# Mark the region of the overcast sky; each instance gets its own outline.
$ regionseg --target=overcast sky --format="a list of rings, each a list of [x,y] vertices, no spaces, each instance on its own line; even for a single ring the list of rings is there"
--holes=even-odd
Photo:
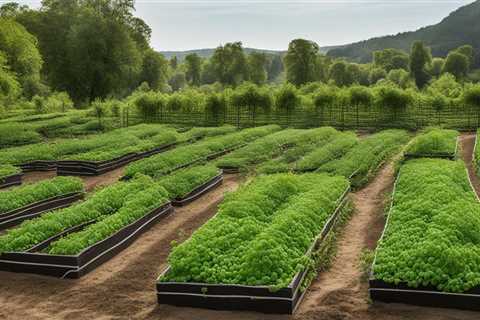
[[[460,6],[473,2],[472,0],[229,0],[186,0],[167,1],[163,0],[136,0],[137,15],[145,20],[153,29],[152,46],[158,50],[184,50],[202,48],[211,48],[227,42],[240,41],[247,47],[285,50],[290,40],[297,38],[306,38],[317,42],[320,46],[344,44],[383,35],[413,30],[428,25],[438,23],[441,19]],[[23,0],[18,2],[38,7],[41,0]],[[0,0],[0,3],[12,1]]]

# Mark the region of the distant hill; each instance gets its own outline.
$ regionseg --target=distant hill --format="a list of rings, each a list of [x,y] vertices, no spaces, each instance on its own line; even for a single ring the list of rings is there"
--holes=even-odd
[[[453,12],[439,23],[431,26],[425,27],[413,32],[400,33],[396,35],[386,36],[337,47],[328,51],[328,55],[335,57],[345,57],[351,60],[363,63],[370,62],[372,58],[372,51],[388,48],[394,48],[409,51],[412,43],[417,40],[421,40],[431,47],[433,56],[446,56],[450,50],[465,44],[469,44],[474,46],[476,54],[476,65],[480,67],[480,0],[478,0],[470,4],[462,7]]]
[[[177,60],[183,61],[186,55],[193,53],[195,53],[201,57],[204,58],[208,58],[212,56],[215,50],[215,48],[206,48],[204,49],[195,49],[184,51],[160,51],[161,55],[162,54],[168,59],[172,58],[173,56],[177,56]],[[284,54],[285,52],[286,51],[281,51],[262,49],[248,48],[244,48],[244,50],[247,54],[254,51],[257,52],[261,52],[271,54]]]

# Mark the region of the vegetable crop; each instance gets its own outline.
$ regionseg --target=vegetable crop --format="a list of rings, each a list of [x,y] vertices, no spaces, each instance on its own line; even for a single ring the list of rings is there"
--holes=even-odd
[[[480,204],[470,186],[463,161],[454,161],[438,159],[417,159],[408,161],[401,167],[393,199],[393,204],[384,236],[378,246],[375,264],[373,269],[375,278],[394,284],[405,283],[410,287],[431,286],[446,292],[463,292],[480,285]]]
[[[329,162],[321,166],[318,171],[323,172],[327,172],[334,175],[340,175],[351,179],[352,187],[358,187],[364,185],[371,177],[382,163],[396,153],[409,141],[410,137],[406,131],[402,130],[393,129],[379,132],[363,139],[346,153],[343,157]]]
[[[18,168],[14,166],[10,165],[0,165],[0,182],[2,182],[6,177],[21,173],[21,170]]]
[[[141,176],[128,182],[118,182],[106,188],[96,192],[86,200],[71,207],[46,213],[39,217],[31,220],[25,221],[17,227],[9,230],[4,234],[0,236],[0,253],[10,251],[19,251],[26,250],[39,243],[72,227],[91,221],[101,221],[107,217],[116,213],[132,201],[137,198],[143,197],[144,192],[148,194],[155,183],[152,179],[145,176]],[[135,210],[130,206],[132,215]]]
[[[59,196],[83,191],[83,183],[81,179],[73,177],[55,177],[55,178],[43,181],[33,184],[29,184],[14,188],[0,193],[0,215],[8,212],[40,201]]]
[[[454,130],[438,129],[432,128],[416,137],[408,147],[405,153],[407,156],[420,157],[454,157],[457,150],[457,140],[460,132]]]
[[[133,163],[128,166],[125,171],[126,177],[132,177],[136,174],[140,173],[154,177],[158,177],[172,172],[183,166],[191,165],[197,162],[206,160],[208,156],[234,148],[241,146],[246,143],[267,135],[273,132],[280,130],[280,126],[275,125],[266,126],[247,129],[237,132],[218,137],[208,138],[199,142],[185,146],[180,147]]]
[[[327,141],[338,132],[329,126],[320,128],[307,130],[293,129],[289,129],[274,133],[264,137],[219,159],[215,164],[221,168],[244,168],[262,163],[276,157],[280,156],[286,152],[286,150],[294,148],[301,145],[307,145],[313,143],[319,143]]]
[[[219,175],[221,171],[213,165],[205,165],[201,166],[196,166],[180,170],[161,178],[156,182],[167,190],[170,199],[182,198],[198,187]]]
[[[251,183],[242,187],[236,192],[227,195],[216,216],[194,233],[190,239],[173,249],[169,257],[170,271],[159,281],[194,282],[220,284],[266,285],[278,288],[289,284],[296,272],[311,262],[305,254],[337,206],[339,200],[349,184],[345,178],[312,173],[303,175],[283,174],[260,176]]]

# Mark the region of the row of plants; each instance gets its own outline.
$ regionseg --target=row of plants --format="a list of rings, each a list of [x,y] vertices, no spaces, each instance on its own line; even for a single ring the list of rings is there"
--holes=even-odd
[[[338,132],[329,126],[320,128],[307,130],[295,129],[289,129],[274,133],[260,139],[223,157],[216,161],[216,165],[221,168],[226,168],[245,169],[251,166],[260,164],[273,158],[279,157],[289,149],[305,145],[309,145],[313,143],[320,144],[327,141]]]
[[[0,163],[17,165],[33,161],[44,160],[85,160],[94,161],[109,160],[119,156],[133,152],[138,152],[147,151],[154,148],[177,142],[182,142],[203,136],[219,135],[234,131],[234,127],[228,127],[192,129],[192,132],[188,131],[181,134],[177,132],[175,128],[163,125],[145,124],[114,130],[107,133],[80,138],[59,140],[48,143],[42,143],[0,150]]]
[[[210,156],[214,154],[224,152],[265,136],[281,129],[278,125],[270,125],[266,126],[246,129],[233,133],[217,137],[209,138],[199,142],[185,146],[178,147],[173,150],[162,153],[130,164],[125,171],[125,177],[130,178],[139,173],[148,175],[154,177],[158,177],[169,173],[182,167],[206,160]]]
[[[319,167],[318,171],[343,176],[349,178],[353,187],[357,188],[367,183],[385,161],[400,151],[405,144],[411,139],[410,135],[404,130],[393,129],[391,130],[385,130],[366,137],[354,146],[342,157],[329,162]]]
[[[286,287],[297,272],[311,264],[311,259],[305,255],[315,239],[337,206],[338,202],[350,184],[344,177],[333,177],[322,174],[309,173],[304,175],[280,174],[260,176],[234,193],[227,194],[219,209],[217,215],[195,232],[191,238],[183,243],[174,247],[168,259],[170,266],[169,272],[162,277],[160,281],[188,282],[218,284],[266,285],[275,288]]]
[[[455,130],[451,130],[434,128],[428,128],[422,133],[415,137],[406,149],[405,154],[408,157],[453,157],[456,155],[459,132]]]
[[[10,165],[0,165],[0,182],[1,182],[7,177],[17,174],[21,173],[21,170],[18,168],[14,166]]]
[[[6,191],[0,192],[0,215],[26,206],[34,203],[67,194],[81,192],[84,190],[83,183],[81,179],[73,177],[56,177],[51,179],[45,180],[37,183],[29,184],[14,188]]]
[[[294,169],[296,171],[302,172],[309,171],[314,171],[323,165],[329,162],[342,157],[344,155],[353,147],[358,144],[358,139],[354,133],[348,132],[346,133],[338,133],[335,138],[330,141],[324,145],[320,146],[307,154],[295,164]]]
[[[206,183],[221,173],[221,172],[216,166],[209,164],[205,165],[195,166],[176,171],[169,175],[162,177],[157,180],[158,184],[165,188],[168,193],[168,197],[173,200],[174,199],[182,198],[186,196],[196,188]]]
[[[444,292],[462,293],[480,285],[480,205],[470,185],[464,162],[439,159],[423,159],[408,160],[400,169],[384,235],[379,244],[373,269],[375,278],[391,284],[405,284],[412,288],[431,287]]]
[[[135,216],[148,210],[165,200],[166,191],[155,183],[150,177],[142,176],[127,182],[118,182],[92,194],[86,200],[68,208],[46,213],[39,217],[31,220],[25,221],[19,226],[9,230],[4,234],[0,236],[0,252],[23,251],[68,229],[89,222],[103,222],[107,217],[114,216],[120,218],[112,218],[115,222],[124,221],[131,215]],[[102,223],[103,227],[113,232],[119,224]],[[101,237],[90,234],[97,239]],[[107,235],[102,231],[102,236]],[[85,238],[87,242],[92,241]]]

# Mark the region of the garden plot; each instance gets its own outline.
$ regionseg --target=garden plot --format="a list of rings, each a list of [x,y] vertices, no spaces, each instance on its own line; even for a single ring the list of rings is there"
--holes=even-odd
[[[372,299],[387,302],[397,302],[427,306],[480,310],[480,250],[479,246],[480,224],[480,204],[472,188],[463,162],[438,159],[420,159],[408,161],[402,166],[398,175],[386,226],[376,252],[376,257],[373,264],[369,290]]]
[[[454,130],[436,129],[429,129],[425,132],[420,134],[412,140],[405,152],[405,158],[419,158],[423,157],[434,158],[442,158],[453,159],[457,156],[459,136],[459,132]]]
[[[159,303],[216,309],[253,310],[270,313],[293,313],[311,279],[310,268],[313,262],[312,252],[332,230],[341,216],[347,213],[346,198],[350,185],[346,179],[319,174],[309,174],[298,176],[287,174],[261,176],[236,192],[227,196],[215,217],[194,233],[191,238],[173,249],[169,257],[170,266],[162,273],[157,284],[157,294]]]

